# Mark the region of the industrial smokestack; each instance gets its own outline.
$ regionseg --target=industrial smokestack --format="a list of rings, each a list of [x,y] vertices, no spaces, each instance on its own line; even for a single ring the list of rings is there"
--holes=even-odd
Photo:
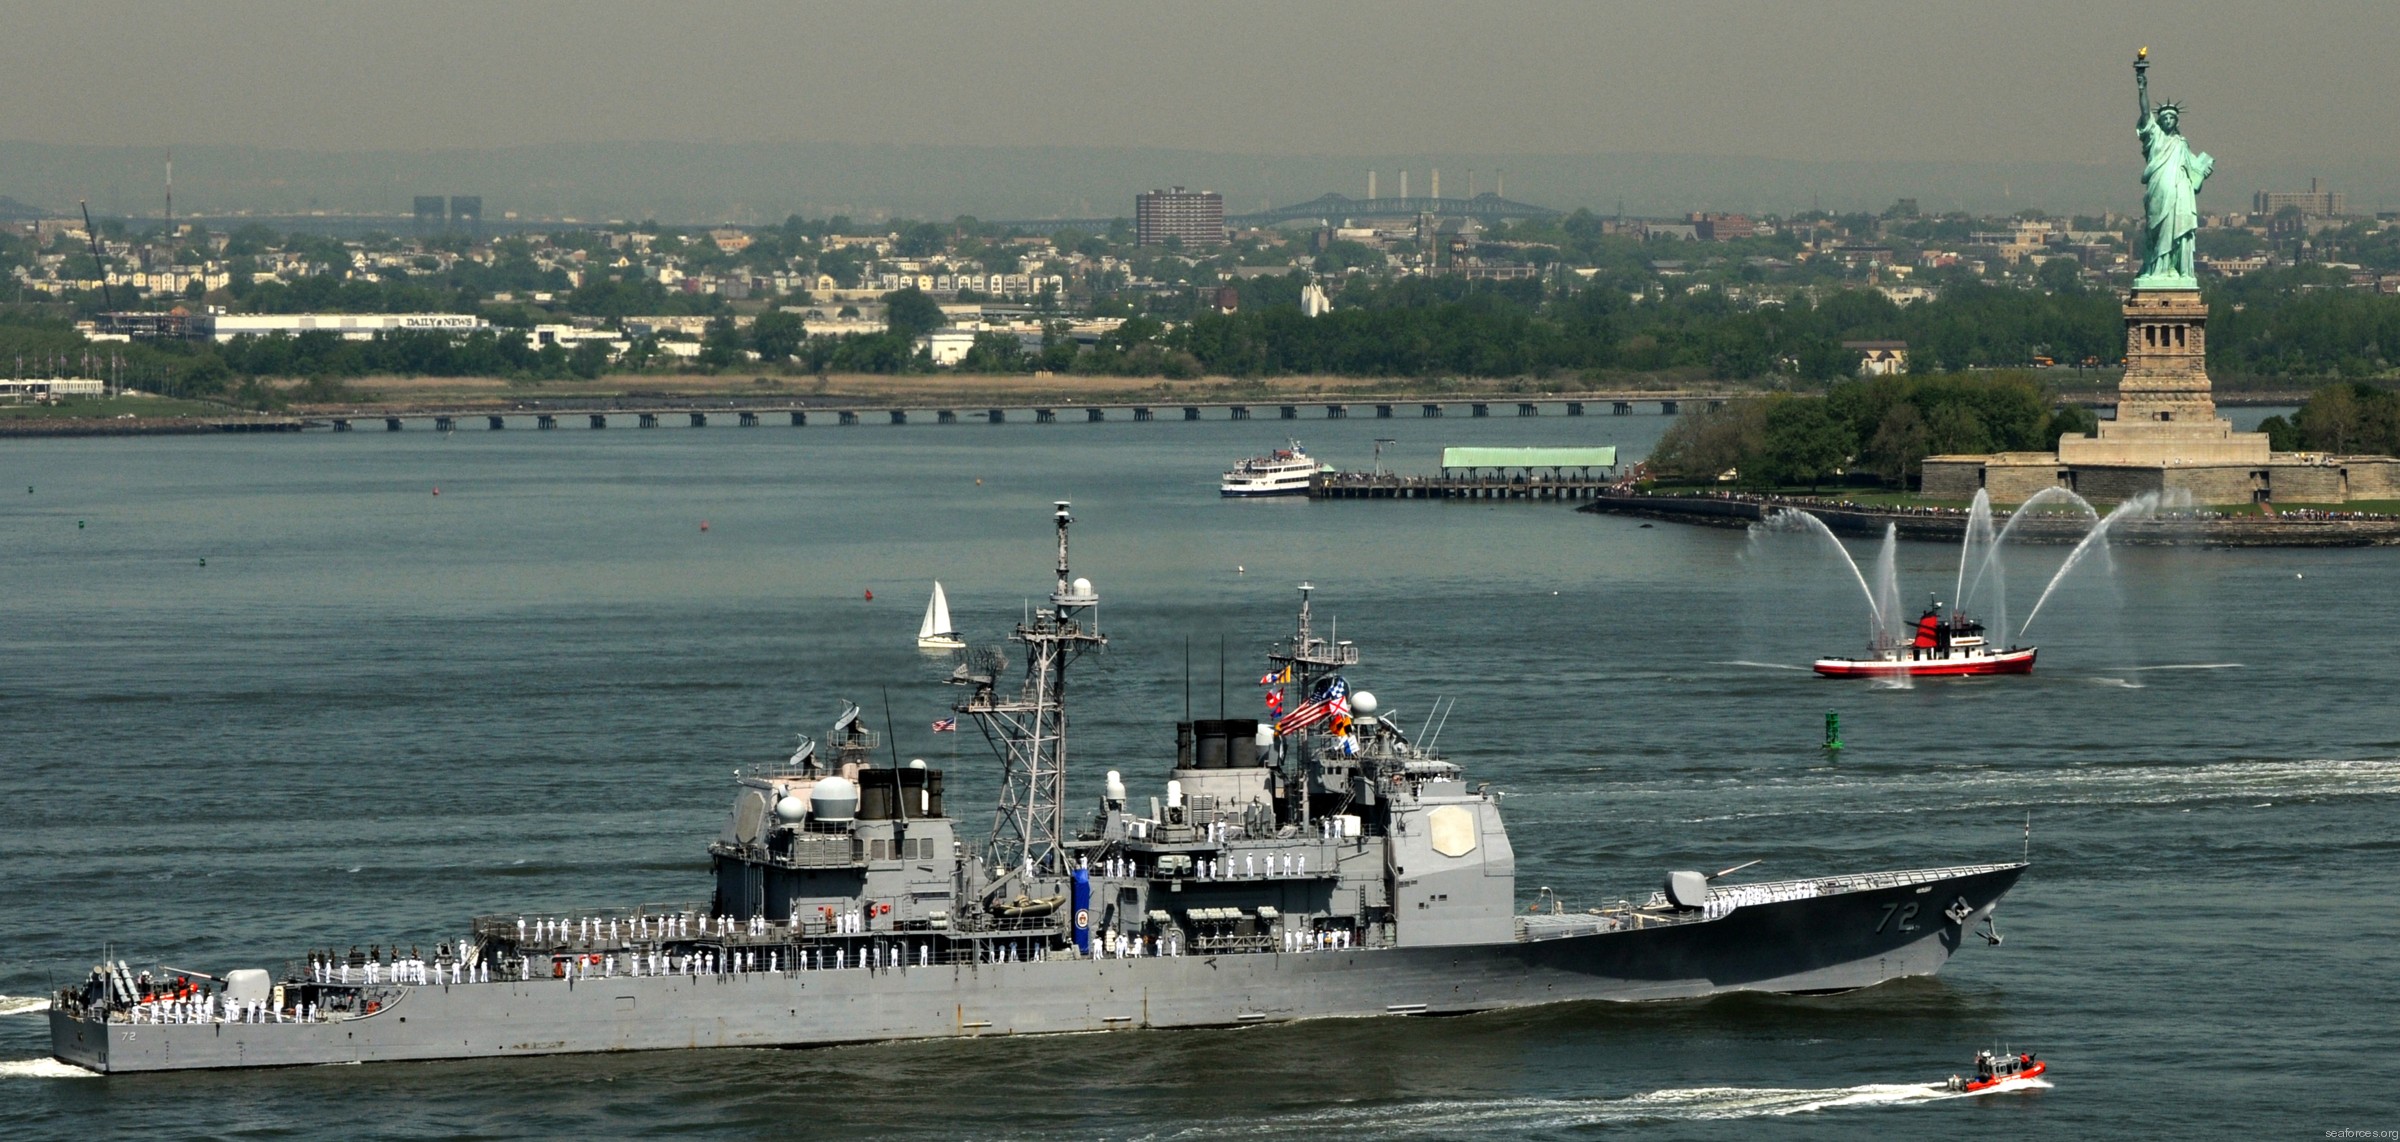
[[[1409,173],[1404,167],[1400,172],[1400,197],[1405,201],[1409,196]]]
[[[1377,171],[1370,169],[1367,173],[1367,199],[1373,202],[1377,197]]]
[[[1430,197],[1437,200],[1441,198],[1440,183],[1440,173],[1438,167],[1430,168]]]

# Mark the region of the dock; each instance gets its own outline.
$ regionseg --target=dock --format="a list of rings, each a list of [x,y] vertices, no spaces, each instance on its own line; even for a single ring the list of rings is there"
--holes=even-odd
[[[1320,472],[1312,476],[1307,494],[1312,499],[1351,499],[1592,500],[1622,486],[1613,445],[1596,447],[1448,447],[1443,450],[1439,474],[1428,476],[1348,472]]]
[[[1617,486],[1614,476],[1478,475],[1441,475],[1435,476],[1326,472],[1312,479],[1306,496],[1316,500],[1378,499],[1594,500]]]

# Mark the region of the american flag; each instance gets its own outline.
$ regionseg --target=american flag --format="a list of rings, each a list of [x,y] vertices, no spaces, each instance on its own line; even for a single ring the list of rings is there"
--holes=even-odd
[[[956,732],[958,728],[956,717],[949,717],[933,721],[931,725],[931,730],[936,733],[949,732]]]
[[[1348,691],[1346,682],[1341,676],[1334,676],[1318,682],[1308,700],[1296,706],[1277,721],[1275,728],[1278,734],[1287,734],[1301,731],[1325,722],[1337,715],[1349,717]]]

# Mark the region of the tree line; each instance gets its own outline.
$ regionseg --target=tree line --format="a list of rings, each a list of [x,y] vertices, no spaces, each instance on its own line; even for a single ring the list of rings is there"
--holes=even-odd
[[[1806,486],[1865,478],[1887,486],[1906,488],[1919,477],[1927,455],[2054,450],[2060,435],[2093,432],[2098,420],[2088,409],[2064,403],[2029,373],[1892,375],[1838,382],[1821,396],[1784,393],[1741,399],[1678,420],[1662,438],[1647,463],[1654,474],[1672,483],[1728,483],[1755,488]]]

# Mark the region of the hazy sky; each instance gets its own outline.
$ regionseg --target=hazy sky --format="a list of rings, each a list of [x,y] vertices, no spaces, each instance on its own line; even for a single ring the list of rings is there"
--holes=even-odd
[[[2388,157],[2400,137],[2400,10],[2388,3],[1871,2],[1493,3],[1170,2],[912,3],[352,0],[137,3],[118,0],[9,0],[0,19],[0,75],[7,76],[0,139],[109,145],[233,144],[330,150],[490,147],[529,142],[659,140],[1141,145],[1282,154],[1670,152],[1816,159],[2125,161],[2132,145],[2131,55],[2151,45],[2158,91],[2188,103],[2187,128],[2202,148],[2284,166],[2335,160],[2360,147]]]

